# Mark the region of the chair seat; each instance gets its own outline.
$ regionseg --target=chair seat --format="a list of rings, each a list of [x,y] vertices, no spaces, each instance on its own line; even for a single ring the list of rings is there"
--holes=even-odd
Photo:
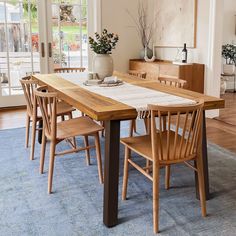
[[[59,116],[65,114],[72,113],[70,112],[75,111],[75,109],[70,105],[62,101],[61,101],[57,103],[57,115]],[[42,119],[42,116],[40,108],[38,106],[37,110],[38,108],[37,113],[37,119]]]
[[[121,139],[121,143],[125,145],[130,149],[151,161],[153,160],[152,153],[151,140],[151,136],[149,135],[143,135],[145,136],[140,136],[123,138]],[[180,151],[180,144],[182,136],[178,135],[177,139],[176,152],[173,147],[170,151],[169,156],[170,154],[170,160],[166,161],[167,159],[167,142],[167,132],[165,131],[166,132],[162,132],[162,138],[164,150],[163,151],[163,158],[164,159],[160,160],[160,164],[163,165],[171,164],[173,159],[173,163],[176,163],[194,159],[197,156],[186,156],[185,158],[181,158],[178,162],[178,155]],[[174,144],[175,132],[171,131],[170,131],[170,143]],[[159,135],[157,135],[157,141],[159,144],[160,140]],[[183,155],[184,153],[184,149],[185,145],[184,144],[182,150],[181,154]],[[174,153],[177,153],[176,157],[174,157]]]
[[[104,128],[98,124],[88,117],[84,116],[82,117],[80,117],[64,121],[57,123],[57,139],[61,140],[76,136],[92,135],[98,132],[103,130]]]
[[[74,109],[76,108],[74,108],[70,105],[67,103],[63,101],[61,101],[57,103],[57,115],[59,115],[69,113],[76,110]]]

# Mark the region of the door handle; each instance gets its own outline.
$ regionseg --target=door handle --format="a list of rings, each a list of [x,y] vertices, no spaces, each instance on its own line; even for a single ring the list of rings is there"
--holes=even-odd
[[[49,56],[51,59],[52,55],[52,43],[48,43]]]
[[[41,44],[41,55],[44,59],[45,55],[45,49],[43,41]]]

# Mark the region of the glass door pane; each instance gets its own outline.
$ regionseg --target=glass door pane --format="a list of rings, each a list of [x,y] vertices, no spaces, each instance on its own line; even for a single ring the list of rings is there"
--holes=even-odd
[[[12,0],[4,1],[0,0],[0,86],[0,95],[5,102],[3,105],[0,102],[0,106],[8,106],[8,100],[10,104],[17,105],[19,101],[23,101],[19,97],[23,98],[23,92],[19,80],[23,77],[35,73],[39,73],[40,69],[39,58],[39,36],[38,32],[37,5],[37,0]]]
[[[87,25],[87,0],[69,0],[65,1],[53,0],[52,3],[52,33],[53,41],[52,45],[53,49],[53,56],[54,68],[63,67],[88,67],[88,62]]]

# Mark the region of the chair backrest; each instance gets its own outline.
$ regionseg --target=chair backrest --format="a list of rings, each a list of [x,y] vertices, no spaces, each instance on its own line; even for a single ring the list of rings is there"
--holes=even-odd
[[[164,83],[164,84],[176,87],[183,88],[184,88],[185,85],[186,87],[187,81],[181,79],[169,77],[161,76],[159,76],[158,79],[161,82],[159,83]]]
[[[40,108],[42,116],[46,136],[51,138],[52,139],[56,139],[56,133],[57,105],[57,93],[55,92],[49,92],[47,86],[43,86],[37,88],[34,93],[35,93],[35,97]]]
[[[171,164],[185,161],[190,160],[196,156],[198,149],[199,145],[200,133],[202,125],[202,114],[204,102],[199,100],[196,105],[182,106],[164,106],[150,105],[148,106],[151,111],[151,131],[152,147],[153,159]],[[155,119],[156,115],[159,118],[157,126]]]
[[[146,72],[134,70],[129,70],[129,75],[131,75],[144,79],[146,78]]]
[[[57,73],[70,73],[83,72],[87,69],[86,68],[80,67],[78,68],[58,68],[54,69],[54,72]]]
[[[29,76],[22,78],[20,81],[21,85],[23,89],[24,94],[26,101],[27,107],[27,111],[30,116],[34,115],[33,114],[34,95],[34,91],[37,87],[38,86],[38,82],[35,80],[33,80],[31,76]]]

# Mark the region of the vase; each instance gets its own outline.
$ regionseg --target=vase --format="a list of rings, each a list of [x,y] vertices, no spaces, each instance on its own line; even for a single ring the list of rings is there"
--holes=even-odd
[[[225,80],[222,76],[221,78],[220,91],[221,96],[223,93],[224,95],[227,87],[226,81],[228,80]]]
[[[108,54],[96,54],[93,59],[93,72],[96,73],[97,73],[99,79],[102,80],[106,77],[112,76],[113,72],[113,61],[112,57]]]
[[[229,64],[224,64],[223,67],[223,73],[227,75],[227,74],[230,75],[234,74],[235,72],[235,65]]]
[[[153,54],[153,52],[148,46],[147,49],[147,54],[148,58],[152,58]],[[145,55],[145,48],[143,48],[140,53],[140,59],[144,59]]]

